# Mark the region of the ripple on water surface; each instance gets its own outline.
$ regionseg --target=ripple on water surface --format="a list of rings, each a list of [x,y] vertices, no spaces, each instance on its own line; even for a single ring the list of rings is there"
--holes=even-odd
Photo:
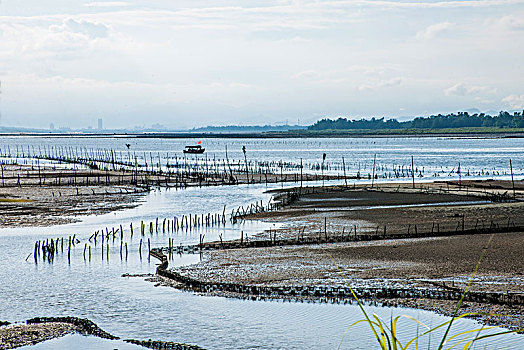
[[[206,240],[217,239],[220,233],[226,239],[238,238],[242,230],[251,235],[267,227],[265,223],[250,223],[207,230],[141,236],[137,234],[131,240],[128,226],[132,221],[136,229],[140,223],[192,213],[222,212],[225,202],[228,210],[260,200],[267,202],[269,196],[263,194],[265,186],[193,188],[183,191],[165,190],[149,193],[139,207],[105,215],[84,217],[81,223],[45,228],[0,229],[0,250],[3,255],[0,271],[0,313],[3,319],[14,321],[27,319],[36,316],[73,316],[90,318],[104,330],[124,338],[157,339],[196,344],[209,349],[229,349],[276,348],[293,349],[316,348],[328,349],[337,347],[347,326],[363,317],[356,306],[270,301],[251,301],[201,296],[164,287],[157,287],[141,278],[120,277],[123,273],[138,274],[154,273],[157,261],[138,254],[140,238],[150,238],[152,247],[167,245],[167,238],[175,238],[175,244],[197,243],[201,234],[206,234]],[[25,261],[36,240],[54,237],[67,237],[75,233],[82,242],[72,250],[70,265],[65,256],[60,253],[53,264],[40,263],[36,266],[31,258]],[[129,251],[128,261],[120,259],[118,239],[110,243],[109,258],[102,259],[100,244],[92,248],[91,262],[82,260],[84,244],[94,231],[107,227],[116,227],[124,225]],[[81,344],[83,348],[123,348],[124,344],[116,345],[89,337],[68,336],[36,346],[41,349],[69,348],[71,344]],[[437,324],[447,319],[425,311],[369,307],[369,312],[375,312],[387,320],[391,315],[408,314],[430,324]],[[376,346],[366,327],[362,326],[347,335],[342,348],[353,349],[368,349]],[[524,348],[523,336],[509,335],[492,341],[487,348]],[[391,162],[409,158],[404,149],[415,150],[419,147],[404,147],[404,140],[376,141],[393,149]],[[199,255],[175,256],[170,265],[195,263],[200,260]],[[471,329],[479,325],[470,320],[459,320],[456,329]],[[356,142],[340,148],[348,152],[355,147],[370,147],[371,143]],[[401,337],[409,338],[416,328],[411,325],[398,331]],[[484,157],[479,167],[503,166]],[[306,151],[311,160],[318,156],[318,149]],[[278,151],[271,156],[276,159],[290,153]],[[449,141],[457,147],[445,156],[459,152],[455,141]],[[341,140],[329,149],[336,153]],[[477,348],[482,349],[485,343],[479,342]],[[266,152],[261,145],[260,155]],[[330,156],[341,158],[342,153],[335,155]],[[217,149],[224,146],[218,141]],[[373,151],[360,149],[360,153]],[[410,324],[406,319],[401,325]],[[398,142],[399,152],[394,150]],[[286,144],[278,144],[284,150]],[[435,141],[442,148],[443,143]]]

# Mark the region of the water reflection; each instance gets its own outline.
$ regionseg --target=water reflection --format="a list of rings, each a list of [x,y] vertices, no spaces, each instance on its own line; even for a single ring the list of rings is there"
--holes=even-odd
[[[337,348],[345,329],[362,315],[355,306],[274,301],[253,301],[201,296],[164,287],[156,287],[142,278],[121,276],[125,274],[153,274],[158,261],[148,258],[143,245],[142,260],[139,253],[140,239],[145,246],[148,238],[152,247],[166,246],[169,238],[175,239],[175,244],[197,244],[201,233],[208,240],[240,238],[241,230],[250,235],[268,228],[270,224],[258,222],[245,222],[234,225],[227,221],[225,225],[172,232],[147,233],[143,236],[137,231],[131,238],[130,223],[137,229],[141,224],[191,214],[222,213],[224,202],[227,210],[269,198],[264,185],[194,188],[183,190],[162,190],[151,192],[137,208],[96,216],[82,217],[80,223],[41,228],[0,229],[0,251],[2,255],[0,274],[0,315],[2,319],[14,321],[39,316],[73,316],[89,318],[105,330],[121,337],[170,340],[195,344],[211,349],[284,348],[288,349],[321,348]],[[360,160],[351,162],[352,171],[359,168],[368,170],[374,152],[384,152],[383,161],[392,164],[405,162],[411,152],[432,166],[452,166],[452,160],[461,157],[464,166],[489,169],[504,168],[508,156],[522,162],[522,140],[496,140],[402,139],[343,140],[284,141],[232,140],[231,156],[240,156],[241,143],[245,143],[252,156],[270,160],[306,158],[312,162],[319,157],[319,149],[328,149],[328,156],[337,159],[349,154]],[[80,243],[72,247],[69,265],[66,251],[59,253],[52,264],[25,259],[33,250],[35,241],[50,238],[67,238],[75,234]],[[96,231],[117,228],[121,223],[124,230],[124,241],[129,246],[127,259],[120,256],[120,237],[104,242],[104,256],[100,242],[89,242],[89,237]],[[405,313],[431,324],[441,323],[444,319],[432,313],[415,310],[369,307],[370,312],[375,312],[387,320],[393,314]],[[376,345],[365,328],[359,328],[344,340],[344,349],[368,349]],[[163,140],[155,143],[149,140],[133,140],[133,148],[169,152],[189,140]],[[524,348],[523,336],[509,335],[495,340],[497,348]],[[198,255],[173,255],[169,265],[193,264],[201,260]],[[67,337],[53,341],[59,347],[66,347],[74,342],[88,346],[86,339]],[[225,140],[207,140],[206,148],[220,156]],[[119,149],[121,140],[99,139],[100,147]],[[457,329],[470,329],[477,326],[472,320],[459,320],[456,325]],[[7,138],[2,143],[27,143],[29,139]],[[91,248],[91,259],[84,259],[84,247],[87,242]],[[413,326],[402,334],[403,340],[412,335]],[[31,142],[53,142],[57,140],[34,138]],[[80,140],[80,145],[88,146],[94,140]],[[471,153],[465,154],[466,147],[471,147]],[[477,343],[477,348],[484,348],[484,343]],[[504,148],[504,152],[497,150],[498,145]],[[60,142],[73,142],[67,139]]]

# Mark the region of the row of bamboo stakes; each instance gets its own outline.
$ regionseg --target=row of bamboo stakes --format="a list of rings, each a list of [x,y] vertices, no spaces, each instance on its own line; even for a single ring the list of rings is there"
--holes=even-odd
[[[168,152],[164,158],[158,153],[153,156],[153,152],[145,152],[139,157],[136,152],[108,149],[104,148],[98,149],[83,147],[61,146],[31,146],[24,147],[16,145],[16,151],[12,152],[9,144],[4,149],[0,149],[0,156],[7,158],[28,158],[57,160],[65,162],[75,162],[75,160],[89,161],[93,164],[99,163],[111,165],[111,169],[115,171],[118,166],[136,167],[136,162],[139,158],[144,162],[137,165],[146,168],[156,165],[160,169],[162,165],[162,160],[166,161],[165,168],[188,168],[187,157],[180,157],[180,163],[178,156],[174,155],[175,163],[169,164],[170,157]],[[265,168],[304,169],[315,170],[332,170],[341,171],[345,166],[345,162],[330,164],[324,161],[301,164],[282,160],[276,161],[269,161],[247,160],[246,152],[244,148],[244,160],[248,167]],[[393,172],[395,177],[405,177],[412,173],[412,168],[406,165],[381,165],[375,164],[376,171],[387,172]],[[241,160],[228,160],[227,153],[226,147],[226,158],[217,160],[214,155],[213,162],[216,169],[216,164],[227,160],[229,164],[239,169],[244,166]],[[372,165],[355,160],[354,163],[360,173]],[[414,167],[414,173],[419,174],[425,173],[425,167]],[[450,172],[448,173],[461,172],[460,168],[453,167],[452,171],[441,169],[441,173]],[[201,159],[202,168],[209,167],[208,160]],[[495,172],[500,175],[507,174],[505,171]],[[483,170],[482,173],[490,174],[488,170]],[[193,160],[198,164],[198,157]],[[462,172],[466,174],[469,170]],[[246,170],[245,166],[242,171]]]
[[[221,213],[194,214],[184,215],[177,217],[160,219],[158,217],[154,220],[149,222],[141,220],[138,228],[134,228],[133,223],[129,223],[129,238],[132,239],[136,231],[141,235],[138,251],[140,258],[142,258],[142,247],[145,246],[145,234],[151,235],[161,233],[177,233],[180,231],[190,231],[194,229],[224,227],[228,221],[235,225],[236,221],[234,214],[234,209],[230,217],[226,214],[226,206],[225,204]],[[103,260],[105,252],[106,259],[109,259],[109,246],[114,246],[116,238],[119,238],[120,244],[120,255],[121,259],[125,256],[126,261],[129,254],[128,243],[124,241],[124,228],[121,224],[117,227],[100,229],[91,234],[84,245],[83,256],[84,260],[91,260],[91,246],[95,248],[100,244]],[[40,257],[45,261],[53,262],[56,255],[60,252],[64,253],[64,237],[35,241],[33,254],[36,263]],[[70,262],[71,256],[71,251],[80,241],[75,235],[67,237],[65,245],[67,252],[68,262]],[[262,200],[255,205],[251,204],[251,208],[258,207],[261,211],[264,207]],[[175,238],[169,238],[168,243],[170,247],[174,247]],[[151,251],[151,243],[150,238],[147,238],[147,252]],[[242,212],[246,213],[248,211],[243,207],[238,207],[236,213]],[[202,244],[205,236],[201,234],[200,239]],[[27,260],[31,254],[25,259]]]
[[[145,235],[148,227],[150,236],[156,233],[174,233],[180,230],[204,227],[222,226],[226,224],[225,206],[222,213],[202,215],[183,215],[179,218],[158,220],[150,221],[148,226],[143,220],[140,224],[140,240],[138,250],[139,256],[142,260],[142,250],[145,245]],[[109,260],[110,243],[114,248],[116,237],[120,239],[120,260],[127,259],[129,254],[128,243],[124,241],[124,229],[121,225],[110,230],[107,228],[95,231],[84,244],[83,259],[91,261],[91,246],[97,247],[100,242],[102,260]],[[39,256],[44,261],[52,263],[59,252],[64,254],[64,246],[67,251],[68,264],[71,260],[71,250],[81,241],[74,235],[66,238],[62,237],[54,239],[39,240],[35,242],[33,256],[37,264]],[[469,231],[482,231],[494,229],[517,227],[514,219],[510,218],[504,223],[495,223],[492,219],[487,227],[485,221],[477,218],[474,227],[465,227],[465,215],[459,215],[454,233]],[[358,240],[357,225],[353,225],[347,233],[344,226],[339,236],[346,240]],[[325,216],[323,226],[319,226],[318,241],[329,241],[327,220]],[[305,227],[297,230],[296,242],[309,242],[312,236],[304,237]],[[407,224],[407,235],[419,236],[419,224]],[[374,235],[378,237],[389,237],[387,230],[387,225],[383,225],[383,232],[381,226],[377,226]],[[168,252],[174,252],[176,247],[180,253],[183,246],[175,246],[175,238],[168,237]],[[441,224],[433,221],[429,235],[441,235]],[[277,232],[268,229],[270,243],[277,244]],[[200,234],[198,246],[194,246],[201,250],[204,244],[205,234]],[[240,238],[241,245],[248,241],[248,237],[242,230]],[[230,221],[234,224],[236,220],[235,213],[240,213],[240,209],[232,211]],[[151,249],[151,239],[147,237],[147,246],[148,260]],[[134,229],[131,222],[128,238],[133,239]],[[370,228],[366,228],[361,234],[370,235]],[[252,209],[263,206],[257,204],[250,205]],[[222,233],[218,238],[223,245]],[[453,232],[449,227],[445,232]],[[31,253],[26,259],[30,257]]]
[[[155,185],[160,186],[174,183],[174,187],[186,187],[189,182],[197,182],[200,186],[217,182],[223,184],[238,183],[238,175],[246,173],[247,182],[269,183],[268,174],[275,175],[280,168],[280,182],[287,181],[302,182],[304,178],[303,169],[308,168],[316,172],[321,169],[322,175],[320,179],[324,179],[324,170],[343,170],[344,177],[337,173],[337,178],[343,178],[347,180],[345,160],[342,156],[342,168],[337,165],[328,166],[325,162],[325,153],[321,163],[307,165],[290,162],[272,162],[252,160],[248,160],[244,149],[244,166],[240,160],[236,161],[229,160],[226,147],[226,158],[217,160],[214,155],[212,163],[207,156],[199,161],[199,157],[189,160],[184,156],[179,159],[175,154],[174,164],[169,163],[169,154],[163,159],[157,152],[157,159],[153,159],[153,153],[149,151],[149,163],[146,151],[141,158],[144,163],[139,163],[136,153],[128,150],[126,161],[123,151],[116,151],[112,149],[89,149],[85,147],[76,147],[50,146],[31,150],[27,145],[27,154],[24,148],[16,149],[16,155],[12,155],[9,146],[3,150],[6,157],[42,159],[85,166],[91,169],[102,169],[106,171],[105,180],[106,184],[110,183],[112,177],[117,177],[117,184],[126,183],[125,177],[130,177],[129,182],[136,185],[148,186]],[[375,154],[371,170],[368,174],[361,173],[368,168],[368,164],[355,161],[358,166],[357,174],[349,178],[374,180],[380,178],[393,178],[424,177],[427,168],[415,166],[412,156],[411,166],[403,165],[377,165]],[[442,175],[466,177],[471,176],[492,176],[510,175],[506,170],[491,170],[463,171],[459,162],[458,167],[433,172],[430,176],[438,177]],[[291,178],[283,174],[283,169],[300,169],[300,180],[297,174],[291,174]],[[69,184],[77,184],[75,173],[74,178]],[[265,175],[265,180],[262,175],[256,180],[254,174]],[[89,185],[89,176],[86,176],[85,185]],[[2,166],[2,170],[2,186],[5,186]],[[123,171],[120,175],[108,171]],[[97,174],[99,184],[101,183],[100,174]],[[313,178],[306,176],[306,180],[313,180]],[[40,162],[37,163],[40,175]],[[161,170],[164,165],[167,171]],[[18,177],[17,185],[21,185]],[[57,180],[60,185],[60,175]],[[161,164],[164,159],[166,164]],[[314,180],[319,180],[315,175]],[[96,180],[90,182],[96,184]],[[176,171],[172,172],[173,167]]]

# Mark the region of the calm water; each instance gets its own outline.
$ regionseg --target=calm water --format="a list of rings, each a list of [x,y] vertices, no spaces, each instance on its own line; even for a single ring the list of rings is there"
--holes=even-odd
[[[43,153],[44,149],[71,148],[78,150],[115,150],[118,159],[134,162],[135,156],[139,164],[170,165],[197,161],[202,167],[207,156],[209,166],[214,160],[217,165],[224,161],[226,148],[230,162],[244,166],[244,157],[241,147],[246,146],[246,157],[249,162],[266,162],[272,164],[271,170],[280,171],[280,167],[274,164],[282,161],[298,167],[302,159],[305,172],[321,172],[318,168],[325,152],[325,173],[343,174],[343,163],[348,175],[357,175],[366,176],[372,172],[375,157],[376,174],[380,176],[394,176],[394,171],[404,171],[404,175],[411,176],[411,156],[413,156],[417,179],[456,178],[460,163],[461,176],[483,178],[495,176],[508,178],[510,170],[509,159],[513,161],[513,169],[516,176],[524,177],[524,138],[454,138],[448,137],[394,138],[320,138],[294,139],[207,139],[201,140],[207,152],[203,155],[190,156],[185,159],[182,150],[186,144],[195,144],[200,140],[192,139],[148,139],[126,138],[55,138],[27,137],[5,137],[0,140],[0,156],[8,153],[12,156]],[[297,171],[297,169],[283,167],[283,171]]]
[[[196,344],[209,349],[245,349],[266,348],[297,349],[312,348],[336,349],[347,327],[363,316],[355,306],[274,301],[250,301],[202,296],[165,287],[157,287],[141,278],[120,277],[123,273],[135,274],[154,273],[158,261],[144,254],[141,259],[138,252],[140,238],[150,239],[152,247],[167,245],[168,238],[174,238],[176,243],[197,243],[201,234],[205,234],[206,240],[239,238],[241,230],[249,235],[270,228],[272,224],[256,222],[172,233],[148,233],[142,238],[138,232],[139,223],[176,216],[222,211],[225,203],[228,210],[257,201],[269,199],[264,184],[232,187],[191,188],[183,191],[167,190],[155,191],[147,195],[139,207],[105,215],[84,217],[80,223],[43,228],[0,229],[0,296],[0,320],[18,321],[37,316],[55,316],[68,315],[89,318],[105,330],[123,338],[158,339]],[[229,156],[242,157],[241,146],[245,144],[250,156],[259,160],[304,159],[313,163],[324,152],[334,159],[344,156],[358,166],[357,156],[368,166],[374,155],[384,164],[411,163],[411,153],[418,159],[449,167],[459,158],[464,166],[503,171],[511,158],[517,173],[522,177],[523,139],[366,139],[274,140],[203,140],[209,152],[221,157],[227,143]],[[0,141],[0,148],[17,144],[26,147],[40,144],[67,145],[118,149],[126,152],[124,143],[132,143],[132,149],[173,154],[196,140],[107,139],[5,138]],[[36,240],[69,236],[75,234],[82,241],[72,251],[71,264],[61,252],[52,264],[26,259]],[[95,230],[124,226],[124,242],[128,243],[129,253],[127,259],[120,257],[120,237],[109,241],[109,254],[102,255],[100,241],[96,245],[89,243],[92,249],[91,260],[83,258],[84,245]],[[123,344],[69,336],[35,346],[40,349],[67,348],[74,344],[82,344],[82,348],[124,348]],[[432,313],[418,310],[369,307],[369,311],[388,319],[392,315],[408,314],[434,326],[446,319]],[[342,349],[368,349],[375,344],[364,326],[344,338]],[[479,342],[475,348],[504,349],[524,348],[524,336],[510,335],[487,343]],[[191,264],[200,261],[200,255],[175,255],[169,265]],[[457,321],[457,331],[478,327],[472,320]],[[404,340],[412,336],[417,327],[409,327],[400,332]],[[131,239],[129,226],[132,221],[136,234]]]

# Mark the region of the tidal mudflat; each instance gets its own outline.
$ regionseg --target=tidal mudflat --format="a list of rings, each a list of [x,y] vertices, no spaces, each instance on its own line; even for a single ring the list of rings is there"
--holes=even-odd
[[[4,186],[5,224],[0,234],[5,267],[0,274],[2,296],[0,319],[15,323],[39,316],[73,316],[91,319],[104,330],[126,339],[138,339],[137,343],[125,345],[139,347],[149,338],[210,349],[289,348],[336,348],[347,327],[359,317],[359,311],[345,292],[349,279],[370,310],[387,319],[391,313],[408,314],[429,323],[448,319],[422,309],[444,313],[456,303],[446,297],[459,293],[479,256],[487,235],[496,233],[491,243],[495,259],[505,259],[502,265],[490,264],[489,249],[471,289],[480,299],[498,293],[515,301],[522,292],[518,262],[520,202],[513,200],[513,190],[502,164],[486,165],[487,158],[480,159],[475,171],[458,174],[449,161],[440,174],[450,178],[440,182],[435,166],[418,169],[414,191],[407,167],[396,164],[376,164],[377,179],[371,180],[373,156],[360,162],[334,161],[322,171],[311,150],[296,155],[293,162],[278,162],[280,155],[271,154],[271,147],[309,146],[317,149],[321,142],[249,142],[247,147],[259,147],[260,158],[255,165],[248,157],[249,169],[257,174],[243,175],[245,160],[225,160],[192,159],[176,171],[171,166],[177,158],[158,155],[158,166],[151,168],[150,152],[144,152],[137,175],[137,167],[99,159],[99,169],[87,169],[85,164],[61,164],[56,160],[46,168],[25,157],[20,165],[4,164]],[[190,288],[155,274],[159,261],[146,250],[165,252],[170,270],[208,285],[253,286],[257,294]],[[35,350],[81,344],[87,348],[124,348],[123,344],[100,339],[92,346],[93,338],[69,333],[64,336],[35,346]],[[68,244],[53,253],[54,260],[32,255],[35,243],[65,242],[74,236],[69,259]],[[506,304],[466,301],[467,307],[509,314],[518,321],[523,312]],[[359,331],[343,343],[343,348],[370,349],[374,339]],[[219,174],[211,187],[204,179],[207,164]],[[512,348],[522,340],[517,334],[495,343]],[[434,293],[440,298],[416,298],[397,295],[407,289],[424,296]],[[341,150],[380,144],[385,140],[361,141]],[[488,172],[506,177],[506,181],[477,180]],[[448,260],[447,253],[459,255],[462,244],[470,249],[462,258]],[[459,330],[473,329],[478,322],[459,320]],[[489,323],[517,327],[507,319],[490,319]],[[230,247],[234,245],[247,245],[261,242],[262,248]],[[309,177],[298,172],[301,156]],[[521,197],[521,183],[516,179],[516,197]],[[397,297],[380,298],[379,290]],[[127,151],[123,150],[116,159],[126,159]],[[180,248],[192,246],[194,255]],[[288,286],[295,287],[295,296],[288,293]],[[340,266],[346,277],[341,276],[334,262]],[[232,169],[236,181],[228,183]],[[399,154],[390,159],[398,164]],[[163,285],[176,285],[181,291]],[[398,178],[399,183],[384,183]],[[267,153],[271,162],[263,162]],[[216,147],[224,147],[219,139]]]
[[[479,295],[478,299],[470,298],[460,312],[486,312],[506,315],[484,317],[485,322],[519,329],[524,327],[522,301],[524,286],[524,261],[520,258],[524,253],[524,200],[524,182],[515,183],[515,199],[495,201],[489,200],[513,190],[512,182],[477,181],[473,183],[433,183],[413,188],[409,185],[385,184],[373,187],[345,188],[344,186],[288,189],[279,193],[283,198],[294,198],[279,210],[248,215],[244,219],[262,219],[283,224],[281,228],[259,234],[257,240],[282,240],[282,244],[265,247],[210,251],[203,262],[195,265],[178,267],[174,271],[186,277],[212,284],[235,284],[260,287],[284,287],[281,294],[273,293],[271,297],[289,298],[295,296],[320,299],[333,296],[321,292],[311,295],[301,295],[295,291],[305,287],[342,287],[349,285],[354,289],[377,288],[413,291],[400,298],[394,293],[368,296],[369,300],[389,305],[402,305],[427,309],[451,315],[456,305],[453,294],[442,294],[443,291],[461,292],[470,281],[470,294]],[[477,274],[469,281],[481,254],[491,239]],[[249,293],[233,293],[216,288],[212,293],[248,297]],[[502,300],[505,295],[512,295],[515,299]],[[501,296],[501,300],[489,299],[493,296]],[[336,243],[337,237],[345,241]]]

